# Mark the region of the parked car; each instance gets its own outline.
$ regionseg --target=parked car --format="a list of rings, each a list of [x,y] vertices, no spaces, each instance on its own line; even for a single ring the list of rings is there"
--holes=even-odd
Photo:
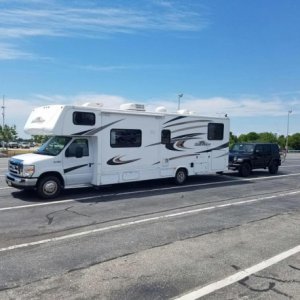
[[[8,144],[8,148],[19,148],[19,146],[18,142],[9,142]]]
[[[29,149],[30,147],[30,143],[28,142],[21,142],[19,146],[20,148],[25,149]]]
[[[0,147],[4,147],[3,148],[7,147],[7,143],[4,141],[0,141]]]
[[[269,143],[238,143],[234,144],[230,151],[229,156],[229,169],[235,170],[239,170],[239,175],[244,177],[249,176],[253,169],[264,169],[268,168],[270,174],[276,174],[281,163],[279,148],[277,144]]]

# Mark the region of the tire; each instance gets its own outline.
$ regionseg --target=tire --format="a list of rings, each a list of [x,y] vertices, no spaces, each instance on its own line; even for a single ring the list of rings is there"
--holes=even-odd
[[[187,179],[187,171],[185,169],[181,168],[182,169],[178,169],[177,171],[174,179],[176,184],[179,185],[181,185],[185,183]]]
[[[277,174],[278,170],[279,167],[277,162],[275,161],[271,162],[271,163],[268,168],[269,169],[269,173],[272,174]]]
[[[249,163],[244,163],[240,166],[239,171],[239,175],[243,177],[248,177],[250,175],[251,171],[251,167]]]
[[[62,189],[62,187],[61,182],[58,177],[54,176],[46,176],[39,180],[37,186],[37,192],[40,197],[44,199],[51,199],[57,197],[60,193]]]

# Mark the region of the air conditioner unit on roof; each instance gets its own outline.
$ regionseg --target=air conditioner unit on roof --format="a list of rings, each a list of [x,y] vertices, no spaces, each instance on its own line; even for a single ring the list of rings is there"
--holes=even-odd
[[[129,103],[125,103],[124,105],[123,103],[120,107],[121,110],[128,110],[141,111],[145,111],[145,106],[143,104]]]

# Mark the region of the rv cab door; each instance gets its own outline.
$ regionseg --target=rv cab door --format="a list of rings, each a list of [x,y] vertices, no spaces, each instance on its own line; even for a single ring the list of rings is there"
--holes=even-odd
[[[63,166],[66,186],[80,185],[84,185],[91,184],[92,180],[94,164],[93,161],[93,156],[90,138],[74,138],[69,145],[65,150],[63,162]]]

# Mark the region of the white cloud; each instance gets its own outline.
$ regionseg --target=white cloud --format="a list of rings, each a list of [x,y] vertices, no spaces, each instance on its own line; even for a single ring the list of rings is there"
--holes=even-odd
[[[293,111],[292,116],[294,120],[291,125],[295,128],[294,132],[298,132],[300,124],[297,124],[297,117],[300,113],[300,99],[289,102],[277,99],[266,101],[263,99],[253,99],[249,98],[231,99],[223,97],[217,97],[205,99],[197,98],[185,95],[181,100],[181,108],[196,112],[197,114],[205,116],[224,116],[225,112],[233,121],[240,117],[253,119],[253,124],[249,124],[250,128],[254,128],[256,118],[261,117],[265,118],[274,117],[284,118],[281,127],[276,127],[276,123],[272,128],[262,128],[261,131],[270,131],[275,132],[280,130],[276,128],[284,128],[285,124],[285,118],[288,110],[292,107]],[[34,95],[30,100],[20,99],[6,99],[5,105],[6,107],[6,123],[11,126],[15,124],[17,128],[20,137],[24,137],[23,128],[28,117],[31,111],[34,107],[52,104],[74,104],[81,105],[88,102],[93,103],[102,103],[104,107],[118,109],[121,104],[132,102],[145,104],[147,110],[154,111],[157,106],[165,106],[169,112],[175,112],[177,108],[176,96],[174,101],[167,99],[154,99],[145,101],[141,101],[136,99],[130,99],[116,95],[112,95],[92,93],[84,93],[77,95]],[[232,128],[233,131],[240,134],[250,130],[247,128]],[[254,130],[260,131],[258,128]]]
[[[137,6],[135,2],[123,4],[123,6],[104,1],[100,3],[89,0],[83,2],[77,1],[70,1],[65,5],[58,1],[46,1],[33,0],[24,2],[16,0],[12,1],[2,1],[0,3],[0,43],[9,43],[10,47],[0,49],[0,60],[17,59],[30,59],[34,56],[36,59],[38,55],[33,55],[21,50],[21,42],[25,39],[36,37],[81,37],[97,39],[107,37],[116,34],[130,34],[153,31],[169,31],[177,32],[198,31],[208,26],[208,23],[201,14],[201,9],[197,9],[172,1],[160,1],[156,2],[146,1],[141,1]]]
[[[34,56],[32,54],[24,52],[18,49],[13,45],[6,43],[0,43],[0,60],[4,60],[23,59],[33,59]]]
[[[86,1],[84,6],[80,6],[70,2],[68,6],[64,6],[53,1],[50,5],[27,5],[11,6],[7,5],[0,10],[0,38],[14,37],[63,35],[68,36],[84,36],[95,37],[102,33],[131,33],[143,30],[176,31],[191,31],[203,29],[207,24],[200,13],[185,6],[172,5],[168,2],[162,1],[160,9],[155,8],[155,5],[143,5],[142,3],[138,6],[131,5],[117,6],[106,6],[102,3],[95,6],[91,5],[92,1]]]

